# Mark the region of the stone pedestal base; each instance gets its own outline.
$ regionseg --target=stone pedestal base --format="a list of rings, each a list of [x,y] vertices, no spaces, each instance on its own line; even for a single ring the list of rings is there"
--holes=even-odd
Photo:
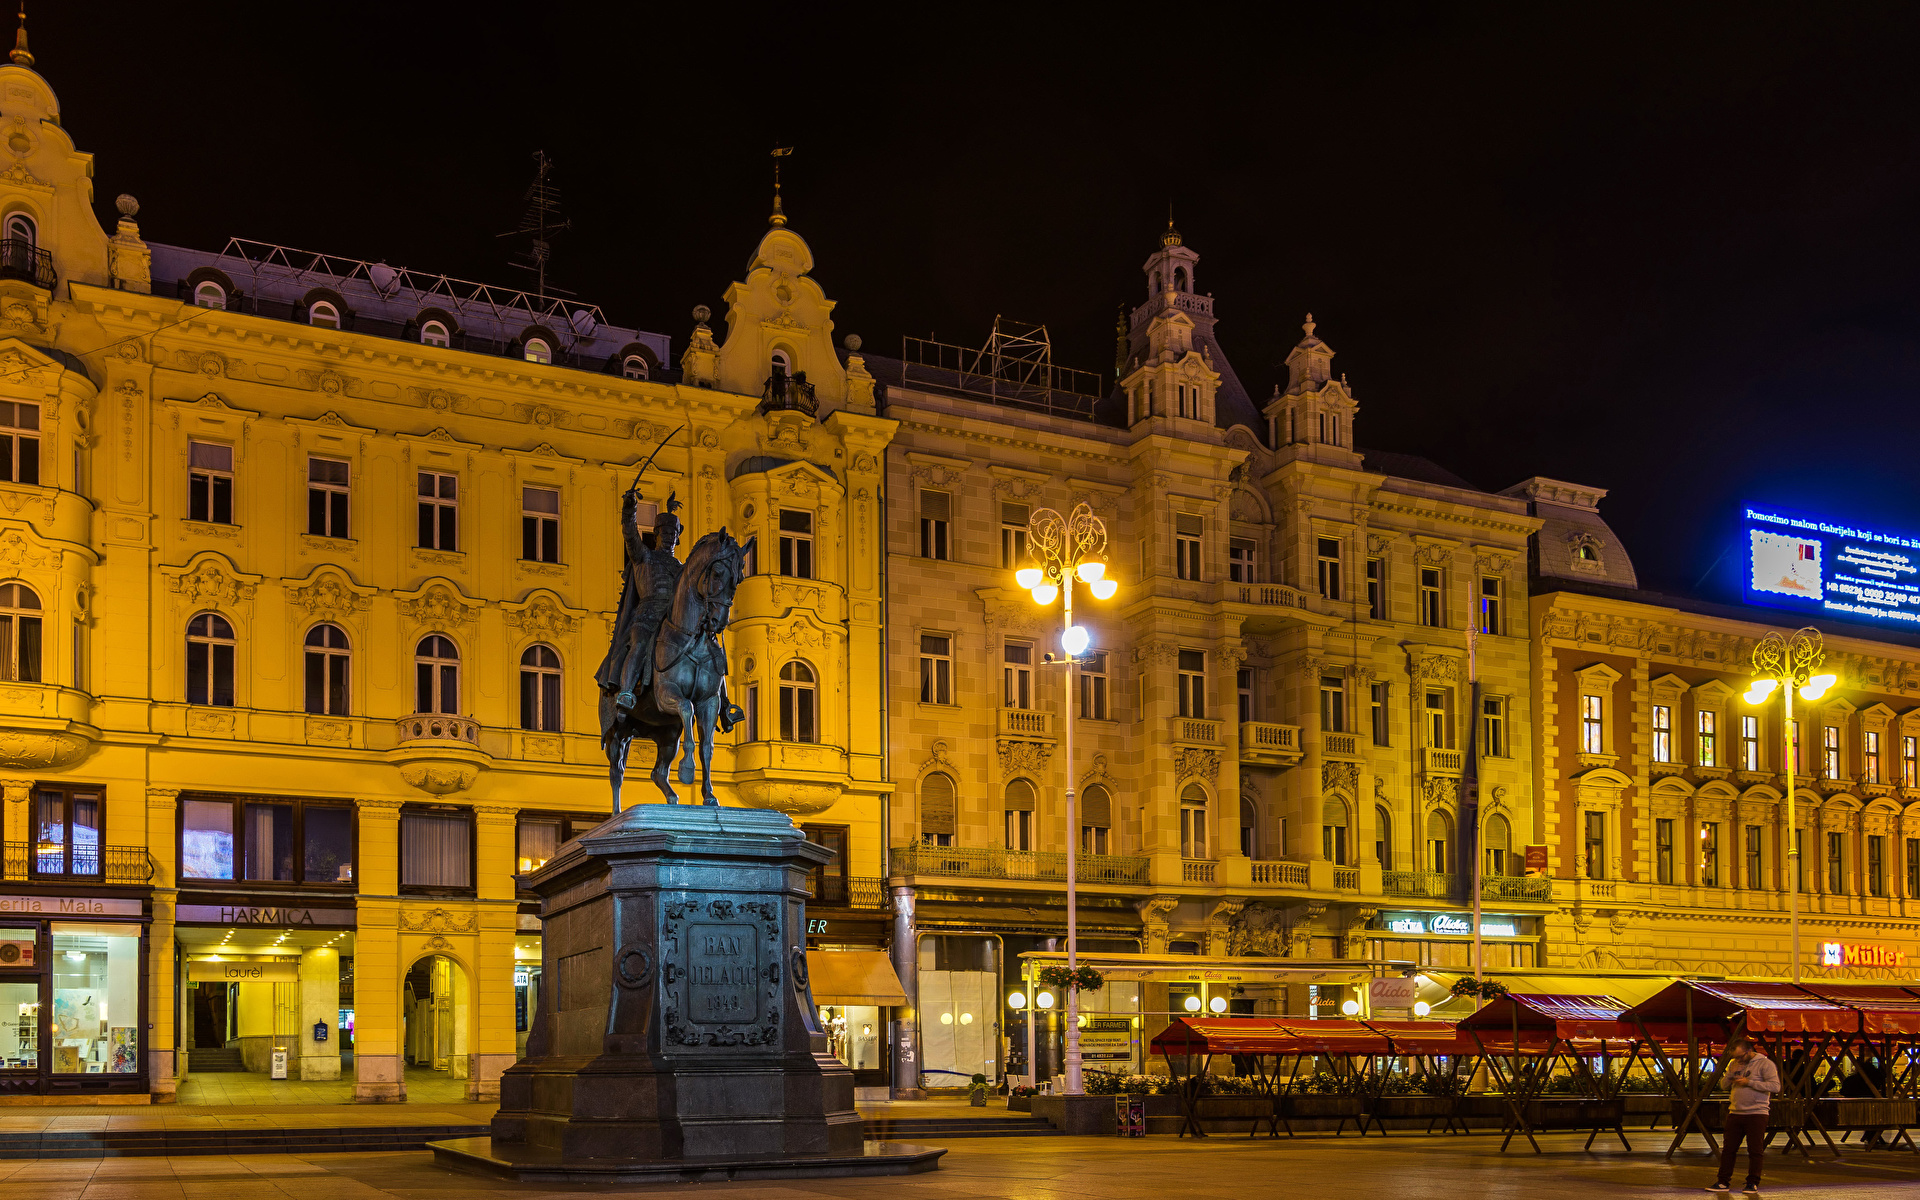
[[[355,1054],[355,1103],[397,1103],[406,1101],[406,1090],[401,1059],[397,1056]]]
[[[438,1165],[470,1174],[549,1184],[569,1183],[610,1184],[720,1182],[735,1180],[907,1175],[935,1170],[946,1148],[887,1142],[866,1141],[859,1151],[837,1154],[805,1155],[722,1156],[648,1161],[620,1160],[568,1161],[551,1151],[489,1138],[468,1138],[428,1143]]]

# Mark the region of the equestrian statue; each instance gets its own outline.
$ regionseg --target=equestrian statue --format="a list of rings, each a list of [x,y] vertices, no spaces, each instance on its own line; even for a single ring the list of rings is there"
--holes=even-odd
[[[670,804],[679,802],[669,783],[669,766],[679,748],[679,783],[693,785],[695,754],[701,766],[703,804],[716,805],[711,766],[715,728],[727,733],[745,714],[729,700],[726,687],[727,663],[721,636],[755,539],[740,544],[724,529],[700,537],[683,563],[674,555],[682,533],[678,498],[671,494],[647,535],[638,526],[638,477],[623,499],[621,521],[626,550],[622,592],[609,649],[597,673],[603,748],[609,761],[614,811],[618,813],[630,742],[637,736],[649,737],[657,746],[652,778]]]

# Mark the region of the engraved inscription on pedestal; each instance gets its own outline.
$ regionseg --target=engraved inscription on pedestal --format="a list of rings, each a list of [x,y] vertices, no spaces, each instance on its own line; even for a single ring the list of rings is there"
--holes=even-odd
[[[662,1035],[665,1047],[774,1047],[779,1043],[780,997],[780,907],[776,902],[715,899],[675,899],[663,905],[660,944],[664,1002]]]

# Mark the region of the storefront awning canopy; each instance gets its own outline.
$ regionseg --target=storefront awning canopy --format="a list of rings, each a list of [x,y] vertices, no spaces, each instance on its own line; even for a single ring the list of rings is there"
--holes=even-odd
[[[1232,957],[1080,952],[1077,963],[1094,967],[1106,979],[1119,981],[1194,982],[1212,985],[1253,984],[1357,983],[1378,975],[1400,973],[1414,964],[1399,961],[1354,959],[1310,960],[1252,956]],[[1027,951],[1018,955],[1034,973],[1047,966],[1066,966],[1067,955],[1057,951]]]
[[[1743,1027],[1752,1032],[1787,1033],[1852,1033],[1860,1029],[1860,1015],[1856,1010],[1821,998],[1794,984],[1768,981],[1707,981],[1681,980],[1625,1012],[1625,1019],[1669,1023],[1697,1022]]]
[[[1870,1034],[1920,1034],[1920,994],[1899,986],[1816,981],[1802,984],[1803,989],[1824,1000],[1846,1005],[1860,1012],[1863,1021],[1862,1032]]]
[[[1461,1029],[1477,1031],[1487,1049],[1495,1052],[1514,1045],[1517,1030],[1520,1051],[1544,1047],[1550,1037],[1572,1044],[1571,1049],[1584,1053],[1601,1051],[1609,1043],[1622,1044],[1640,1041],[1649,1035],[1664,1045],[1685,1045],[1685,1025],[1655,1021],[1644,1032],[1639,1024],[1624,1018],[1629,1005],[1610,995],[1529,993],[1501,995],[1458,1023]]]
[[[1150,1043],[1155,1055],[1233,1054],[1248,1055],[1445,1055],[1474,1053],[1473,1044],[1444,1022],[1394,1021],[1363,1021],[1348,1019],[1312,1019],[1278,1016],[1192,1017],[1176,1019]]]
[[[833,951],[811,950],[806,953],[811,990],[815,1004],[824,1005],[868,1005],[891,1006],[905,1005],[908,1001],[887,953],[882,951]]]

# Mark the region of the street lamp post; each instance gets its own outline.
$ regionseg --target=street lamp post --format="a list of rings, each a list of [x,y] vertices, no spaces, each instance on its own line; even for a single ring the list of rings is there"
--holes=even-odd
[[[1793,983],[1800,983],[1802,965],[1799,941],[1798,894],[1801,865],[1799,835],[1795,811],[1796,742],[1793,719],[1793,695],[1796,690],[1808,702],[1818,701],[1838,681],[1834,674],[1814,674],[1824,662],[1823,638],[1817,629],[1805,627],[1788,636],[1772,631],[1755,646],[1752,656],[1754,680],[1743,698],[1749,705],[1763,705],[1774,690],[1779,689],[1783,697],[1782,768],[1785,777],[1791,970]]]
[[[1096,599],[1109,599],[1117,589],[1117,582],[1106,576],[1105,554],[1107,539],[1105,525],[1084,502],[1067,517],[1048,507],[1031,514],[1029,529],[1029,554],[1037,565],[1017,570],[1016,582],[1044,607],[1060,597],[1063,608],[1062,648],[1068,675],[1063,705],[1066,820],[1067,829],[1066,874],[1068,971],[1077,971],[1077,925],[1076,860],[1078,837],[1073,751],[1074,707],[1078,657],[1086,650],[1090,640],[1085,630],[1073,624],[1073,596],[1076,583],[1086,583]],[[1066,1095],[1083,1095],[1078,1016],[1078,988],[1068,986],[1065,1022]]]

